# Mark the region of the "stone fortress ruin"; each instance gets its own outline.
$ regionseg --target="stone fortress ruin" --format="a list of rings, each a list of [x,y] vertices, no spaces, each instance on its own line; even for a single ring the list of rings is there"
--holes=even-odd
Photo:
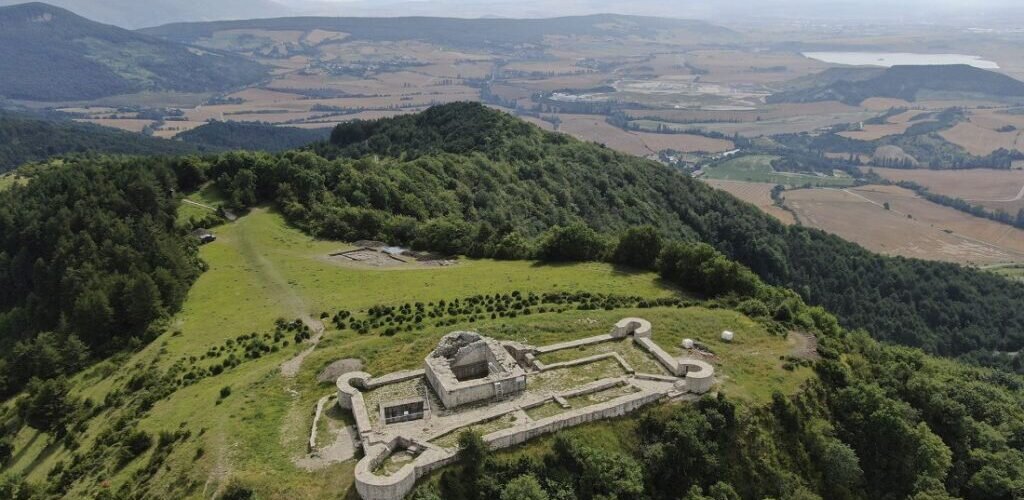
[[[338,404],[353,414],[364,455],[355,468],[356,489],[363,500],[398,500],[406,497],[421,476],[456,461],[458,435],[467,429],[480,433],[487,444],[495,449],[517,445],[540,435],[592,421],[622,416],[653,402],[709,392],[714,381],[714,369],[709,363],[689,357],[675,358],[653,341],[651,323],[638,317],[620,320],[608,334],[540,347],[494,340],[473,332],[454,332],[446,335],[424,361],[422,369],[375,377],[363,372],[348,373],[337,379]]]

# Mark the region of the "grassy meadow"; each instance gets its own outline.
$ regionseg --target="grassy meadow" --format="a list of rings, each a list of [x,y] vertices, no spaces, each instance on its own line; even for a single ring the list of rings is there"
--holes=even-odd
[[[852,177],[829,176],[820,176],[811,174],[775,171],[770,164],[779,157],[768,155],[749,155],[735,158],[704,168],[704,176],[709,179],[770,183],[791,186],[803,186],[809,184],[815,187],[841,187],[853,185]]]
[[[773,389],[793,393],[810,374],[810,369],[784,370],[780,358],[793,350],[793,340],[769,334],[757,323],[734,311],[696,307],[655,307],[611,310],[569,310],[481,320],[442,326],[427,322],[421,330],[403,331],[391,336],[334,329],[329,321],[322,340],[292,379],[281,374],[280,365],[306,347],[288,343],[260,357],[182,387],[160,401],[138,422],[138,427],[155,436],[161,431],[188,430],[191,436],[175,446],[154,478],[155,489],[170,497],[209,497],[232,480],[239,480],[260,492],[261,498],[314,498],[351,496],[354,461],[302,468],[295,461],[304,457],[316,400],[335,391],[332,383],[319,384],[315,377],[325,366],[341,358],[359,358],[373,375],[418,367],[440,337],[453,330],[471,329],[496,338],[544,344],[606,333],[614,322],[625,316],[643,316],[653,321],[656,341],[673,354],[681,354],[680,340],[691,337],[712,348],[723,383],[720,388],[736,400],[754,403],[767,401]],[[680,292],[663,284],[655,274],[621,269],[601,263],[563,265],[462,259],[448,268],[409,264],[386,268],[371,268],[330,258],[329,254],[350,248],[345,243],[317,240],[287,225],[279,213],[260,208],[234,222],[213,228],[217,241],[202,247],[200,253],[209,268],[192,287],[185,305],[158,339],[135,352],[99,364],[73,379],[75,393],[99,402],[113,389],[124,387],[133,376],[149,368],[165,371],[176,363],[197,364],[207,351],[245,333],[272,331],[276,319],[314,318],[341,310],[363,313],[371,306],[449,300],[480,294],[579,291],[657,298],[679,296]],[[44,481],[49,470],[70,453],[60,443],[48,444],[48,437],[26,428],[17,436],[15,458],[9,469],[26,475],[30,480]],[[145,463],[152,449],[114,473],[100,488],[116,489]],[[78,440],[83,448],[91,445],[104,423],[118,416],[116,408],[92,420]],[[570,432],[606,434],[612,424],[597,424]],[[737,331],[737,340],[728,346],[717,339],[722,329]],[[71,490],[71,495],[94,496],[96,485]],[[194,201],[216,203],[216,195],[202,192]]]

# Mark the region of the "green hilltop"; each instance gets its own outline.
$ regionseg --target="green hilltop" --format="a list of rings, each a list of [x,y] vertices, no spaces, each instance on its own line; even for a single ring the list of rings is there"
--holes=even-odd
[[[718,394],[696,401],[661,404],[624,419],[584,426],[499,453],[488,452],[471,434],[460,437],[462,460],[423,479],[413,499],[542,498],[1012,498],[1024,489],[1024,415],[1019,362],[981,357],[981,353],[1020,347],[1022,285],[956,266],[879,256],[817,231],[783,226],[744,203],[662,166],[542,130],[476,104],[453,104],[394,119],[342,125],[325,144],[280,154],[241,152],[174,158],[77,157],[51,167],[0,193],[0,388],[3,392],[0,493],[10,498],[353,498],[353,460],[333,460],[308,448],[314,406],[337,389],[321,371],[339,359],[355,359],[372,375],[417,367],[446,332],[471,329],[496,338],[543,344],[600,334],[622,316],[646,316],[674,355],[683,337],[696,340],[714,352]],[[411,262],[378,268],[333,257],[361,239],[376,239],[459,259],[451,266]],[[351,415],[331,408],[316,430],[317,450],[351,422]],[[201,247],[187,235],[196,227],[211,228],[218,240]],[[956,356],[1001,367],[981,368],[931,354]],[[738,332],[733,344],[718,340],[724,328]],[[241,216],[227,223],[224,209]]]

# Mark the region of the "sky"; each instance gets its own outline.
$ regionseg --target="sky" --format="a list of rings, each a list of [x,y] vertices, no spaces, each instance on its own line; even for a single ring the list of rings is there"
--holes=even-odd
[[[806,20],[828,23],[850,23],[863,22],[897,24],[918,22],[956,25],[1015,24],[1024,27],[1024,0],[42,0],[71,10],[88,18],[128,28],[136,28],[183,21],[203,21],[303,15],[352,16],[406,16],[413,15],[467,17],[548,17],[602,13],[615,13],[697,19],[728,25],[734,22]],[[19,3],[25,0],[0,0],[0,5]]]
[[[1016,23],[1024,26],[1024,0],[275,0],[295,10],[317,15],[368,16],[425,15],[463,17],[545,17],[599,13],[616,13],[700,19],[727,24],[731,21],[772,20],[808,20],[829,22],[924,23],[959,25],[995,23],[999,24]]]

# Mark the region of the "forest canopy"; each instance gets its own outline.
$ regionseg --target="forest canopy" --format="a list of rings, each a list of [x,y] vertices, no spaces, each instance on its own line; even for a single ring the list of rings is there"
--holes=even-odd
[[[227,153],[211,160],[207,172],[237,208],[275,202],[292,223],[317,236],[347,240],[369,238],[477,257],[536,256],[546,248],[541,238],[552,228],[580,224],[611,237],[636,226],[649,225],[668,240],[708,243],[722,254],[747,266],[768,283],[796,290],[805,300],[835,313],[846,327],[866,329],[879,339],[920,347],[935,354],[960,355],[973,352],[1016,351],[1024,347],[1024,286],[951,264],[881,256],[819,230],[785,226],[754,207],[660,165],[542,130],[479,104],[460,103],[432,108],[422,113],[372,122],[355,122],[338,126],[329,141],[310,150],[273,156],[255,153]],[[585,257],[597,259],[611,252],[603,251]]]

